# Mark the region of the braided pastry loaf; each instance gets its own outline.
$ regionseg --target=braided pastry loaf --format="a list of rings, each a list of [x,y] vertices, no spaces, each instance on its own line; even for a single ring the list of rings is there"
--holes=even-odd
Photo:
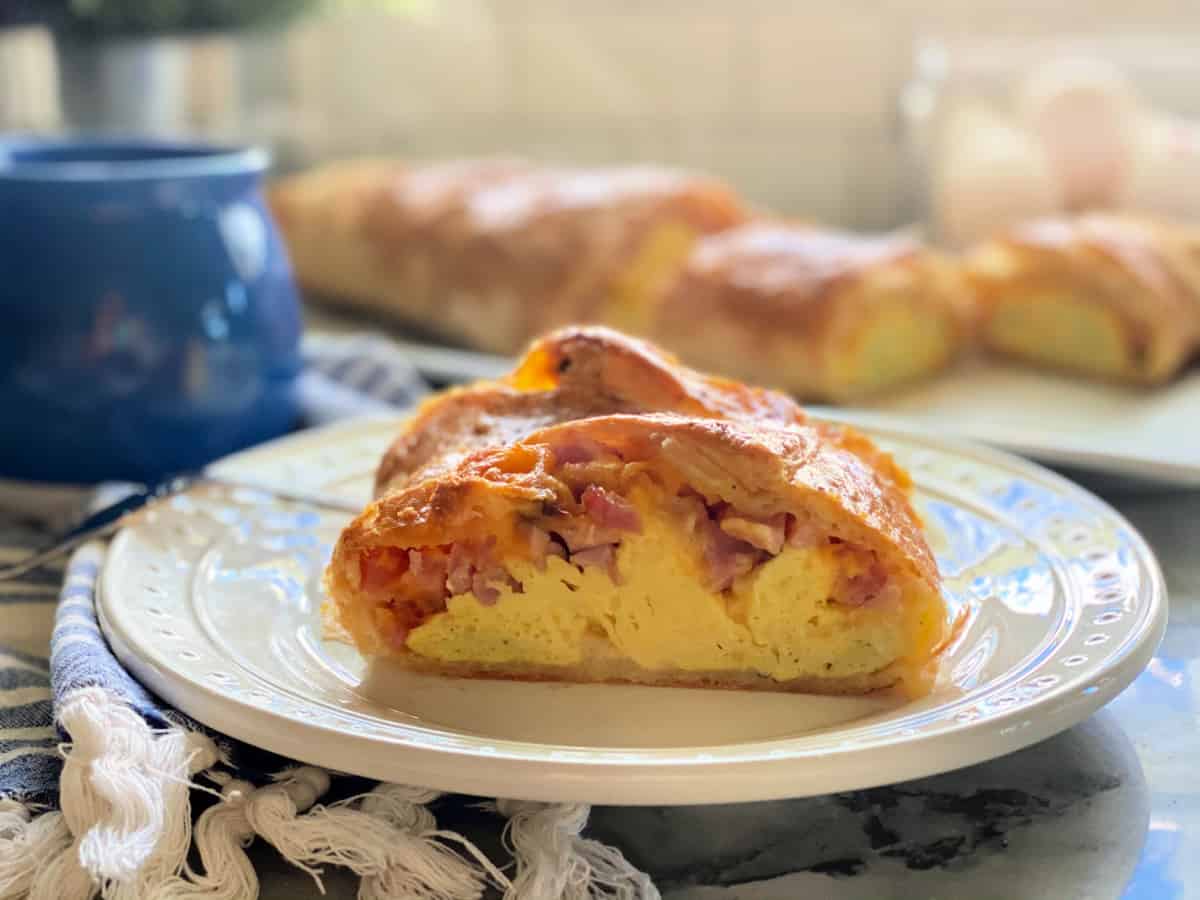
[[[330,165],[274,184],[268,198],[286,239],[301,286],[364,308],[383,312],[477,349],[512,355],[545,329],[570,322],[611,320],[677,266],[698,236],[740,223],[746,214],[736,197],[721,183],[685,173],[647,167],[605,170],[538,167],[519,160],[483,159],[411,167],[390,161],[366,160]]]
[[[376,500],[341,533],[326,574],[327,616],[367,657],[386,658],[414,671],[468,677],[637,683],[858,694],[891,685],[911,695],[926,693],[950,625],[936,564],[908,496],[909,478],[889,457],[855,431],[810,422],[785,396],[692,372],[649,345],[601,328],[569,328],[537,342],[508,378],[450,391],[427,402],[404,429],[379,466]]]
[[[1162,383],[1174,376],[1195,352],[1200,335],[1200,256],[1193,254],[1194,234],[1181,226],[1124,215],[1092,214],[1070,219],[1045,219],[1011,230],[977,247],[966,259],[965,273],[976,295],[981,339],[991,349],[1009,356],[1076,373],[1145,384]]]

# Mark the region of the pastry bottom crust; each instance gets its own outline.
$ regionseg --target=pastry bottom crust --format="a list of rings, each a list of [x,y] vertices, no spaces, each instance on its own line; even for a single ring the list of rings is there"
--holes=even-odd
[[[861,695],[893,687],[903,681],[897,665],[893,664],[875,672],[830,678],[807,676],[780,682],[755,672],[724,671],[645,670],[627,658],[594,657],[569,666],[514,663],[442,662],[411,653],[388,656],[389,662],[405,670],[423,674],[470,679],[507,680],[511,681],[628,684],[662,687],[764,691],[829,695]]]

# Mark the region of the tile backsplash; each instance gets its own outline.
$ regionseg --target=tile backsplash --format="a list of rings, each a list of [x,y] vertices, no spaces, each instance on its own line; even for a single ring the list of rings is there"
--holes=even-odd
[[[912,215],[898,99],[911,74],[914,42],[921,35],[1053,35],[1084,27],[1091,33],[1149,31],[1195,37],[1191,46],[1200,51],[1200,5],[1191,0],[1143,0],[1135,5],[1107,0],[1068,0],[1054,5],[1028,0],[847,0],[839,3],[775,0],[606,0],[415,0],[383,9],[330,12],[309,18],[281,34],[238,38],[239,113],[235,124],[192,121],[192,130],[219,130],[276,144],[285,167],[352,153],[393,153],[417,157],[512,152],[554,160],[601,163],[647,160],[698,167],[729,179],[753,201],[790,213],[860,227],[886,227],[902,223]],[[1193,80],[1184,90],[1200,93],[1200,80]]]
[[[310,126],[300,144],[315,157],[363,147],[392,147],[421,155],[513,151],[550,159],[602,163],[649,159],[704,169],[729,179],[753,201],[796,214],[865,225],[887,225],[901,217],[893,203],[897,133],[896,95],[908,66],[911,38],[888,27],[889,15],[875,4],[752,3],[520,3],[462,2],[431,6],[406,18],[364,15],[310,20],[288,37],[291,64],[300,70],[292,79],[291,103],[303,110]]]

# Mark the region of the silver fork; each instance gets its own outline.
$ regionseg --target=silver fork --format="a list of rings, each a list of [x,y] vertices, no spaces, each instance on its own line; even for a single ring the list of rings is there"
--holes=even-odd
[[[206,483],[264,493],[287,501],[352,513],[360,512],[363,505],[338,496],[296,491],[289,488],[241,480],[209,472],[175,475],[141,488],[117,501],[91,513],[76,525],[50,539],[44,547],[35,550],[17,562],[0,566],[0,582],[15,579],[60,557],[88,541],[106,536],[114,532],[135,513],[153,502],[185,492],[198,484]]]

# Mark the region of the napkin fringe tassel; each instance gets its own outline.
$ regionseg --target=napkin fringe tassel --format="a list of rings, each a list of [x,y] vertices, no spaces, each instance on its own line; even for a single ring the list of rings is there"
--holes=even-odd
[[[660,894],[648,876],[629,863],[618,849],[581,835],[590,815],[590,806],[581,804],[550,804],[499,799],[495,809],[508,819],[504,834],[505,841],[516,861],[516,873],[503,900],[528,900],[532,898],[556,898],[560,900],[659,900]]]
[[[615,849],[581,836],[590,807],[501,801],[492,808],[509,819],[504,838],[515,859],[516,876],[512,880],[464,836],[439,829],[427,805],[440,796],[439,791],[382,783],[369,792],[327,805],[317,804],[331,786],[328,772],[306,765],[280,773],[274,782],[257,788],[219,768],[222,753],[209,737],[179,725],[156,730],[115,694],[94,686],[75,691],[61,703],[59,721],[72,740],[62,748],[65,758],[60,787],[61,810],[41,812],[13,801],[0,801],[0,856],[0,900],[89,900],[98,893],[110,900],[241,900],[258,896],[259,881],[245,849],[258,837],[272,845],[286,861],[312,875],[321,890],[324,865],[344,866],[360,877],[359,900],[477,900],[490,884],[503,892],[504,900],[658,900],[652,883]],[[191,789],[219,793],[195,782],[200,775],[220,787],[220,801],[203,812],[192,829]],[[194,845],[203,871],[193,869],[186,858]]]
[[[71,737],[71,744],[63,746],[65,760],[60,780],[60,816],[69,840],[54,853],[44,856],[28,888],[29,900],[87,900],[98,892],[113,900],[130,900],[148,896],[167,876],[182,866],[191,843],[190,777],[218,762],[217,748],[207,736],[174,727],[157,731],[116,695],[99,687],[85,687],[63,698],[58,721]]]
[[[27,896],[38,872],[47,861],[63,853],[71,844],[72,836],[62,813],[56,810],[46,811],[32,804],[26,804],[10,799],[0,799],[0,900],[12,900]]]

